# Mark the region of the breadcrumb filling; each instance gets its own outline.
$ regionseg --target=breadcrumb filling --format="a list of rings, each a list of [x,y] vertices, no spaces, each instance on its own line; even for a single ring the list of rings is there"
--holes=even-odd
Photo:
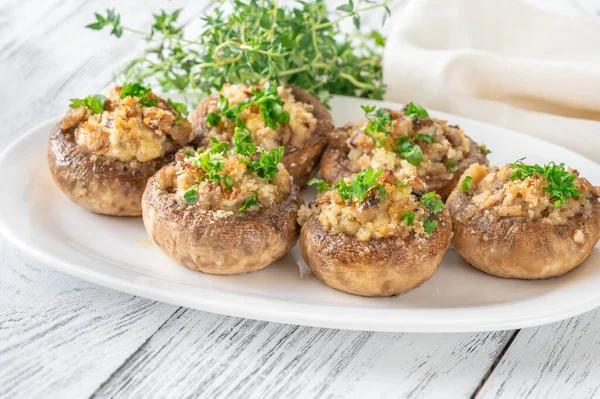
[[[472,164],[465,172],[465,176],[471,176],[472,180],[471,188],[468,192],[471,197],[467,212],[467,217],[481,211],[490,213],[500,217],[525,217],[531,219],[542,219],[545,223],[556,224],[565,224],[572,215],[592,214],[592,207],[589,201],[583,196],[577,199],[568,198],[566,204],[556,207],[555,201],[545,189],[549,186],[545,177],[538,174],[522,179],[511,180],[510,176],[515,170],[510,165],[489,167],[478,164]],[[583,179],[577,178],[573,183],[583,195],[588,188]],[[573,173],[577,171],[569,170]]]
[[[405,238],[412,234],[424,236],[426,233],[424,227],[424,221],[430,214],[429,210],[419,202],[419,198],[414,194],[411,187],[405,184],[400,184],[390,171],[386,171],[378,179],[387,194],[383,200],[376,189],[371,189],[365,201],[361,202],[342,199],[337,190],[333,189],[323,193],[313,202],[300,208],[298,222],[303,225],[310,217],[317,217],[320,224],[328,229],[334,234],[339,233],[355,237],[360,241],[390,237],[398,237]],[[403,217],[407,212],[412,213],[415,218],[410,221]],[[351,179],[346,179],[349,183]]]
[[[259,147],[269,150],[284,146],[288,148],[302,149],[309,145],[317,124],[317,120],[312,113],[313,109],[312,105],[295,100],[290,90],[279,85],[277,89],[279,95],[284,102],[283,109],[290,114],[290,121],[275,131],[266,125],[257,106],[246,108],[241,113],[242,120],[248,127],[252,133],[253,142]],[[252,97],[252,86],[225,84],[222,88],[220,93],[229,101],[229,106],[234,105]],[[217,126],[210,129],[207,136],[215,138],[219,141],[231,141],[236,122],[230,122],[224,118]],[[220,113],[215,99],[209,106],[209,112]]]
[[[392,118],[392,127],[382,147],[377,148],[372,138],[363,131],[367,125],[367,121],[356,123],[347,130],[347,143],[350,148],[348,157],[352,166],[357,170],[363,170],[367,168],[389,168],[400,180],[413,176],[424,178],[434,176],[444,179],[451,180],[454,174],[449,169],[464,159],[471,149],[472,141],[465,136],[464,131],[457,126],[448,125],[447,121],[436,119],[413,119],[405,115],[400,111],[389,111]],[[423,154],[423,159],[417,166],[410,163],[393,150],[395,144],[400,136],[405,136],[413,138],[418,134],[425,134],[436,138],[430,143],[416,140]]]
[[[135,160],[142,162],[150,161],[164,156],[167,151],[172,147],[172,140],[167,136],[184,136],[187,144],[191,139],[191,127],[188,122],[177,125],[176,116],[172,111],[168,110],[165,102],[161,100],[157,106],[149,107],[142,106],[137,98],[128,96],[122,99],[119,98],[120,89],[114,88],[107,94],[104,112],[93,114],[83,107],[69,111],[73,113],[80,113],[81,120],[74,133],[77,144],[89,152],[127,162]]]
[[[249,173],[248,166],[241,161],[243,157],[233,154],[232,149],[224,154],[212,154],[208,149],[190,156],[186,156],[182,150],[176,155],[176,162],[160,170],[156,175],[158,183],[166,190],[174,194],[178,202],[189,205],[184,198],[185,193],[197,185],[198,200],[193,206],[208,210],[215,211],[214,215],[226,217],[238,212],[245,202],[252,198],[257,198],[259,206],[252,206],[247,209],[248,212],[254,212],[259,210],[261,206],[272,206],[280,203],[290,195],[292,187],[290,175],[281,163],[277,165],[278,171],[272,180],[263,179],[253,172]],[[219,182],[212,181],[201,167],[195,166],[195,161],[206,154],[210,154],[210,160],[222,162],[222,168],[219,174],[223,180]],[[230,178],[231,187],[224,181],[225,175]]]

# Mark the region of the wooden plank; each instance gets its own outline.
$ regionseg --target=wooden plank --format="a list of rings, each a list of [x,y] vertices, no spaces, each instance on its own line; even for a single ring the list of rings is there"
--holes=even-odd
[[[61,274],[23,255],[0,237],[0,360],[0,397],[89,396],[174,313],[178,307],[155,302],[110,290]],[[132,36],[117,41],[104,32],[98,33],[83,29],[84,25],[92,20],[94,11],[101,11],[112,4],[99,0],[84,2],[74,0],[56,1],[42,2],[7,2],[0,5],[0,20],[7,24],[0,24],[0,81],[3,91],[0,101],[0,149],[34,125],[46,119],[65,112],[69,98],[99,91],[109,83],[116,64],[125,57],[130,57],[143,40]],[[160,8],[161,1],[119,5],[131,27],[148,26],[151,11]],[[197,1],[191,11],[207,4]],[[181,1],[168,7],[177,6]]]
[[[510,337],[510,332],[462,334],[398,334],[346,331],[305,327],[253,321],[210,314],[198,311],[181,309],[95,393],[99,397],[187,397],[191,396],[239,398],[326,397],[428,397],[442,394],[448,397],[470,397]]]
[[[177,308],[173,306],[159,303],[102,288],[56,272],[23,255],[4,242],[0,241],[0,337],[0,397],[42,397],[47,395],[76,397],[89,396],[105,380],[162,325]]]
[[[567,398],[591,398],[600,397],[600,325],[600,310],[587,313],[582,316],[545,326],[521,330],[501,361],[482,388],[477,397],[486,398],[548,398],[552,397]]]

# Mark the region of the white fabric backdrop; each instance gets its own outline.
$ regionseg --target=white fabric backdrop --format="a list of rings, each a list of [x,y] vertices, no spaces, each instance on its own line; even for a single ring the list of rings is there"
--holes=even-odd
[[[395,17],[384,55],[384,80],[388,86],[387,100],[402,102],[414,101],[428,107],[507,127],[546,139],[581,153],[600,163],[600,19],[588,16],[568,16],[550,13],[515,0],[412,0],[402,13]]]

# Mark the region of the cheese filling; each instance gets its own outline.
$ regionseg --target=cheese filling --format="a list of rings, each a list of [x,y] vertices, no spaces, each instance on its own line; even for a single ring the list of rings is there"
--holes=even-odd
[[[302,149],[309,145],[317,124],[317,120],[312,113],[313,109],[312,105],[296,101],[289,89],[279,86],[277,90],[279,95],[284,102],[283,110],[290,114],[290,121],[275,131],[267,126],[257,106],[246,108],[241,113],[242,120],[248,127],[252,133],[253,142],[259,147],[269,150],[283,146],[287,148]],[[244,85],[237,85],[225,84],[219,93],[224,96],[232,106],[252,97],[252,87]],[[219,124],[208,131],[207,136],[215,138],[219,141],[231,141],[236,122],[223,118]],[[219,113],[217,98],[213,98],[209,106],[209,112]]]
[[[236,155],[230,150],[224,154],[211,153],[208,149],[197,153],[187,150],[177,153],[176,162],[160,170],[157,174],[157,180],[164,189],[173,193],[180,203],[189,203],[185,198],[187,192],[194,189],[197,193],[197,201],[192,205],[206,210],[217,211],[218,215],[229,216],[239,212],[246,202],[256,198],[257,206],[251,206],[247,207],[247,212],[257,212],[261,206],[272,206],[280,203],[290,195],[292,189],[292,185],[290,176],[282,164],[277,165],[277,173],[273,179],[265,179],[250,171],[246,163],[242,162],[243,157]],[[217,162],[222,165],[217,178],[212,178],[198,165],[197,160],[201,158],[208,153],[211,162]],[[190,154],[193,156],[185,156],[186,151]]]

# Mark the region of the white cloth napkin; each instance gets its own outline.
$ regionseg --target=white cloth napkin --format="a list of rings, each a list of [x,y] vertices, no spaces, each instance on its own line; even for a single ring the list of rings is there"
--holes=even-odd
[[[547,12],[515,0],[413,0],[393,22],[393,27],[386,46],[383,63],[385,83],[389,86],[385,100],[405,103],[413,101],[427,107],[503,126],[548,140],[578,152],[600,163],[600,21],[587,17],[571,17]]]

